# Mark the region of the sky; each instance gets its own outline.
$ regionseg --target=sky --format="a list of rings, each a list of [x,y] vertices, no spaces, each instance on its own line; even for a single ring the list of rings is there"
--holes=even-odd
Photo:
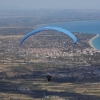
[[[27,10],[42,9],[90,9],[90,10],[92,9],[97,10],[95,9],[100,10],[100,0],[0,0],[0,10],[14,9],[23,10]]]

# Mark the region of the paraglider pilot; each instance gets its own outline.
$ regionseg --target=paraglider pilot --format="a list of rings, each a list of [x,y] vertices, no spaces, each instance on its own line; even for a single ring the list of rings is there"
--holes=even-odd
[[[46,75],[48,81],[51,81],[52,76],[51,75],[47,73],[47,77]]]

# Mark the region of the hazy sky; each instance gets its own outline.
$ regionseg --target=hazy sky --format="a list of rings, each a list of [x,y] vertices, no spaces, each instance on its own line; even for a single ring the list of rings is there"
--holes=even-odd
[[[33,10],[34,9],[40,9],[44,8],[49,9],[96,9],[100,10],[100,0],[0,0],[0,9],[29,9]]]

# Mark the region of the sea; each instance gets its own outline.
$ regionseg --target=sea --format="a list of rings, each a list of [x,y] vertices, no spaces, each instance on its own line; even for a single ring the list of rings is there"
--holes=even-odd
[[[85,20],[83,21],[73,21],[65,22],[51,23],[40,25],[41,26],[51,26],[60,27],[66,29],[71,32],[77,32],[85,34],[98,34],[98,37],[92,40],[92,45],[98,50],[100,50],[100,20]]]

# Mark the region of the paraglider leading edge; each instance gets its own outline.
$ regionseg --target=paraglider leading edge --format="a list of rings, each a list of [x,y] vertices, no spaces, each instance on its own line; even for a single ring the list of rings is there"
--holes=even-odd
[[[77,38],[70,32],[65,29],[58,27],[41,27],[43,28],[38,28],[34,30],[33,30],[25,35],[21,40],[20,43],[20,47],[24,41],[30,36],[39,32],[46,30],[55,30],[63,33],[69,36],[69,38],[70,36],[76,45],[77,41]]]

